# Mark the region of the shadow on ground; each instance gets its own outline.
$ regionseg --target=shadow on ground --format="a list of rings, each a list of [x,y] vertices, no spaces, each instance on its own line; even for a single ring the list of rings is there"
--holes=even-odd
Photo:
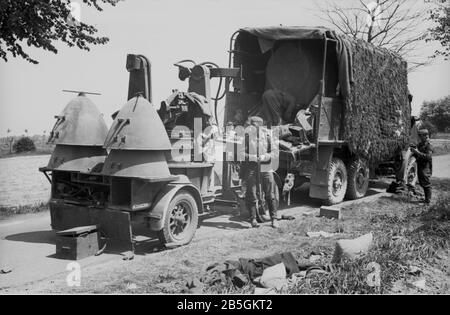
[[[48,231],[36,231],[16,234],[5,236],[5,240],[31,243],[35,243],[50,244],[54,245],[55,243],[55,232],[50,230],[46,230]]]

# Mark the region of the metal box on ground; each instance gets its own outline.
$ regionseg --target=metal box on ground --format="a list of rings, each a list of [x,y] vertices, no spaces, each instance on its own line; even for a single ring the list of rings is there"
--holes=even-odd
[[[89,226],[82,226],[62,231],[56,232],[56,256],[59,258],[73,260],[77,260],[95,255],[99,249],[99,242],[98,229],[96,225],[91,225]]]
[[[336,207],[328,206],[322,206],[320,209],[320,211],[319,216],[323,216],[332,219],[340,219],[341,217],[341,209]]]

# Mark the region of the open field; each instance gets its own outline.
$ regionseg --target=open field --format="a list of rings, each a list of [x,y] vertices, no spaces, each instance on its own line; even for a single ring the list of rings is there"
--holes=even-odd
[[[435,156],[449,154],[450,152],[450,139],[432,139],[430,140],[433,150],[433,155]]]
[[[0,208],[11,208],[46,203],[50,196],[50,184],[43,174],[38,171],[38,167],[47,166],[50,155],[34,155],[32,156],[23,156],[0,159]]]
[[[443,139],[450,140],[450,133],[441,133],[439,132],[434,135],[433,134],[433,139]]]
[[[43,135],[35,135],[30,137],[34,143],[37,151],[31,152],[25,152],[17,154],[15,152],[10,153],[10,138],[0,138],[0,159],[2,158],[17,157],[22,156],[45,155],[51,154],[55,145],[45,143],[47,140],[47,136]],[[15,136],[13,141],[16,141],[22,137]]]

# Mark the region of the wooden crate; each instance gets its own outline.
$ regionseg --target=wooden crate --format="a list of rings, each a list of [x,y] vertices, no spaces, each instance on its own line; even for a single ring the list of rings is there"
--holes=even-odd
[[[61,259],[78,260],[95,255],[99,249],[99,239],[98,230],[96,225],[89,226],[82,226],[62,231],[56,232],[56,256]]]

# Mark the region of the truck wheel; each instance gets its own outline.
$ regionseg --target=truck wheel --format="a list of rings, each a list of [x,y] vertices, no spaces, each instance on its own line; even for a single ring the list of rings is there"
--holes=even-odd
[[[194,236],[198,225],[198,206],[193,196],[189,193],[185,191],[179,191],[173,198],[170,203],[164,220],[163,229],[158,232],[159,239],[162,244],[166,244],[170,243],[176,245],[184,245],[189,243]]]
[[[366,161],[360,159],[352,160],[348,167],[348,182],[346,194],[346,198],[351,200],[358,199],[364,197],[367,192],[369,184],[369,168]]]
[[[417,166],[417,162],[415,157],[410,157],[408,161],[408,163],[406,167],[406,183],[414,187],[416,186],[418,178],[418,175],[417,170],[418,170]]]
[[[346,192],[347,186],[347,172],[346,167],[342,160],[338,158],[333,158],[330,164],[328,174],[328,186],[327,190],[328,196],[326,200],[325,199],[326,204],[331,205],[339,203],[343,201]]]

